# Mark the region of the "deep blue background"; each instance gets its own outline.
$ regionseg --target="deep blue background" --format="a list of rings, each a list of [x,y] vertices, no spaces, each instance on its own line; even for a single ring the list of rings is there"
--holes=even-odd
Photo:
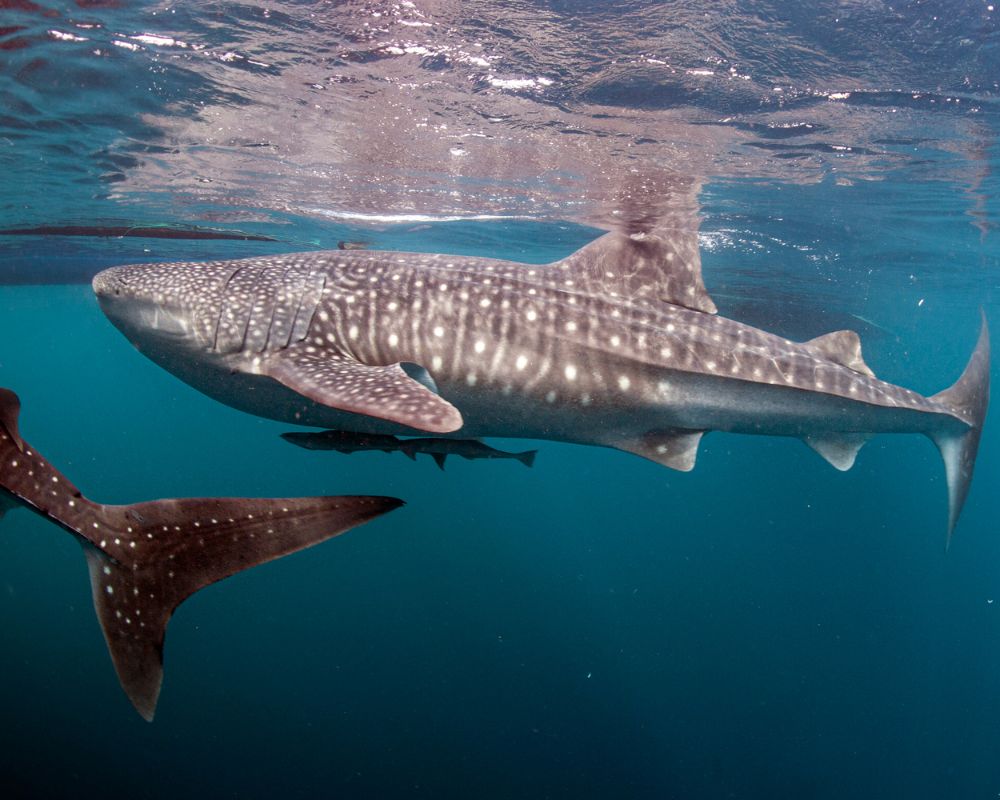
[[[252,3],[0,2],[0,226],[208,224],[272,235],[276,243],[0,236],[0,383],[22,396],[22,434],[96,501],[129,502],[170,496],[371,493],[404,497],[408,506],[331,542],[211,586],[181,605],[167,632],[165,684],[154,724],[143,723],[120,690],[92,610],[84,560],[72,536],[20,509],[0,523],[0,796],[139,798],[726,798],[774,800],[997,798],[1000,794],[1000,432],[988,418],[971,495],[947,554],[944,472],[932,443],[918,436],[876,437],[842,475],[797,441],[709,433],[692,474],[679,474],[613,450],[534,442],[491,442],[506,449],[541,448],[535,466],[451,459],[444,474],[427,458],[303,451],[280,440],[281,426],[219,406],[144,360],[102,316],[85,281],[100,268],[124,262],[241,257],[367,241],[373,246],[550,262],[581,246],[597,231],[557,219],[584,219],[587,159],[553,162],[572,171],[491,184],[482,177],[509,164],[475,161],[486,140],[466,139],[465,173],[448,154],[456,131],[485,129],[509,147],[497,161],[534,164],[532,147],[617,144],[605,167],[706,165],[700,210],[705,282],[725,315],[800,339],[847,327],[861,333],[867,361],[880,377],[931,394],[957,378],[975,342],[980,306],[998,329],[997,14],[979,0],[879,3],[507,2],[508,19],[484,2],[463,4],[485,17],[400,33],[455,51],[483,38],[499,77],[554,77],[548,89],[495,92],[475,65],[392,57],[355,31],[349,12],[391,5],[281,3],[272,15]],[[357,127],[406,112],[384,101],[413,76],[426,88],[427,115],[452,126],[440,135],[441,163],[409,170],[406,148],[324,162]],[[450,202],[454,189],[481,213],[494,193],[511,201],[502,213],[546,219],[383,226],[338,223],[323,211],[398,212],[409,196],[420,210]],[[712,162],[673,139],[679,120],[692,143],[736,132]],[[176,35],[181,44],[132,48],[144,32]],[[646,120],[622,138],[597,136],[616,120]],[[309,87],[342,69],[360,82]],[[297,117],[300,103],[325,104],[323,114]],[[278,123],[267,148],[255,121]],[[393,208],[377,208],[368,189],[384,190]],[[326,150],[295,149],[309,135]],[[475,116],[507,109],[501,123]]]
[[[165,686],[155,724],[142,723],[119,690],[91,609],[84,561],[70,536],[24,511],[3,520],[1,729],[0,761],[6,785],[55,797],[97,790],[105,796],[164,797],[193,792],[228,796],[701,797],[985,797],[999,792],[1000,658],[995,426],[986,429],[975,482],[950,553],[944,551],[946,503],[942,469],[932,443],[918,436],[879,437],[867,445],[851,473],[839,474],[797,441],[713,434],[705,438],[695,472],[681,475],[613,450],[543,443],[534,470],[513,462],[449,462],[447,471],[397,455],[307,452],[280,441],[282,426],[230,410],[189,389],[141,357],[103,318],[86,285],[5,286],[0,291],[0,376],[23,397],[22,433],[94,499],[116,502],[184,495],[375,493],[403,496],[407,507],[329,543],[227,580],[185,601],[168,629]],[[771,313],[776,326],[828,329],[824,308],[868,318],[866,359],[879,374],[930,393],[954,380],[973,345],[983,289],[921,266],[941,248],[974,249],[978,235],[943,209],[939,229],[955,235],[909,247],[859,227],[853,268],[814,267],[824,277],[808,287],[809,263],[795,247],[772,245],[765,271],[733,245],[706,248],[706,277],[724,309]],[[482,224],[472,229],[480,250],[528,260],[548,260],[587,238],[584,230],[514,230]],[[751,189],[731,185],[706,192],[707,207],[721,210]],[[869,275],[860,265],[881,263],[880,242],[895,253],[889,266]],[[815,187],[787,200],[801,210]],[[786,246],[802,231],[784,223]],[[772,199],[774,216],[795,212]],[[408,247],[421,233],[397,234]]]

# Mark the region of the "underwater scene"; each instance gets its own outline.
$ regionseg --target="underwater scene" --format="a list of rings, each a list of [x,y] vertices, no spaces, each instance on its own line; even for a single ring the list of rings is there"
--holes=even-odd
[[[980,0],[669,2],[427,0],[258,3],[0,0],[0,792],[4,797],[673,798],[996,798],[1000,796],[1000,435],[989,408],[990,332],[999,329],[1000,22],[994,4]]]

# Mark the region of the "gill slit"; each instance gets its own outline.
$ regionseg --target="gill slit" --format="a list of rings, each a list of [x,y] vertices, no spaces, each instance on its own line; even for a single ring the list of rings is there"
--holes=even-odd
[[[244,267],[239,265],[230,273],[225,282],[220,296],[219,311],[215,327],[212,350],[218,353],[218,340],[222,317],[226,310],[226,303],[225,299],[228,295],[228,290],[231,283],[235,277]]]
[[[238,352],[243,352],[246,347],[247,338],[251,321],[253,318],[257,295],[257,291],[265,268],[262,267],[258,269],[248,294],[249,300],[243,334]]]

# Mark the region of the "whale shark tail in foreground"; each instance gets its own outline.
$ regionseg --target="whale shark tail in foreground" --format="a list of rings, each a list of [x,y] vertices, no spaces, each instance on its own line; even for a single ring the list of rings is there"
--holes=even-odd
[[[120,683],[140,715],[152,721],[162,681],[162,649],[167,622],[176,607],[197,590],[238,572],[321,542],[402,505],[397,498],[370,496],[314,497],[279,499],[205,498],[171,499],[116,506],[93,503],[20,437],[18,426],[20,403],[16,393],[0,388],[0,516],[18,502],[70,531],[82,541],[88,563],[95,607]]]
[[[950,426],[933,431],[928,434],[940,451],[945,467],[949,499],[948,540],[949,545],[957,521],[967,496],[972,477],[985,417],[989,403],[990,385],[990,342],[985,315],[983,313],[978,343],[963,373],[957,382],[947,389],[928,398],[950,409],[967,421],[968,428],[956,431]]]

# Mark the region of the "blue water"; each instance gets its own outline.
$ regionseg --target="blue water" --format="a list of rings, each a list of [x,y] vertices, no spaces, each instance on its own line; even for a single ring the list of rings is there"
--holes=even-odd
[[[0,3],[0,196],[0,227],[171,223],[268,233],[278,242],[0,236],[0,382],[22,397],[21,434],[94,500],[122,503],[171,496],[272,496],[367,493],[404,497],[407,506],[321,546],[242,573],[195,594],[178,609],[167,631],[164,685],[154,723],[142,722],[119,688],[94,614],[81,549],[62,529],[19,509],[0,522],[0,778],[4,796],[458,798],[984,798],[1000,796],[1000,539],[997,535],[1000,432],[988,418],[970,497],[947,553],[944,474],[934,445],[919,436],[878,436],[848,473],[838,473],[798,441],[714,433],[704,437],[695,471],[683,475],[613,450],[545,442],[491,441],[504,449],[541,448],[532,470],[514,461],[406,460],[401,454],[306,452],[280,440],[285,426],[222,407],[144,359],[103,317],[86,281],[111,263],[227,258],[329,247],[344,239],[394,249],[485,255],[542,263],[565,256],[596,235],[611,193],[587,193],[616,162],[641,169],[698,165],[704,280],[723,314],[800,339],[848,326],[862,333],[866,360],[879,376],[929,394],[953,383],[975,343],[980,306],[998,327],[997,30],[988,4],[818,4],[814,20],[782,4],[751,4],[707,20],[701,4],[509,4],[503,18],[488,2],[436,9],[453,27],[406,25],[402,56],[386,49],[396,29],[361,29],[425,4],[246,5],[48,4]],[[384,112],[388,121],[368,132],[382,144],[409,118],[381,96],[387,85],[450,126],[440,152],[414,144],[414,164],[381,145],[365,152],[350,130]],[[504,105],[487,131],[502,163],[474,135],[462,140],[468,155],[449,155],[478,103]],[[633,136],[628,155],[607,144],[609,119]],[[744,135],[703,160],[720,127]],[[474,71],[479,54],[494,60],[489,76]],[[284,121],[265,136],[258,128],[266,115]],[[704,85],[734,69],[751,77]],[[659,73],[661,60],[676,66],[675,84]],[[544,76],[554,84],[502,84]]]

